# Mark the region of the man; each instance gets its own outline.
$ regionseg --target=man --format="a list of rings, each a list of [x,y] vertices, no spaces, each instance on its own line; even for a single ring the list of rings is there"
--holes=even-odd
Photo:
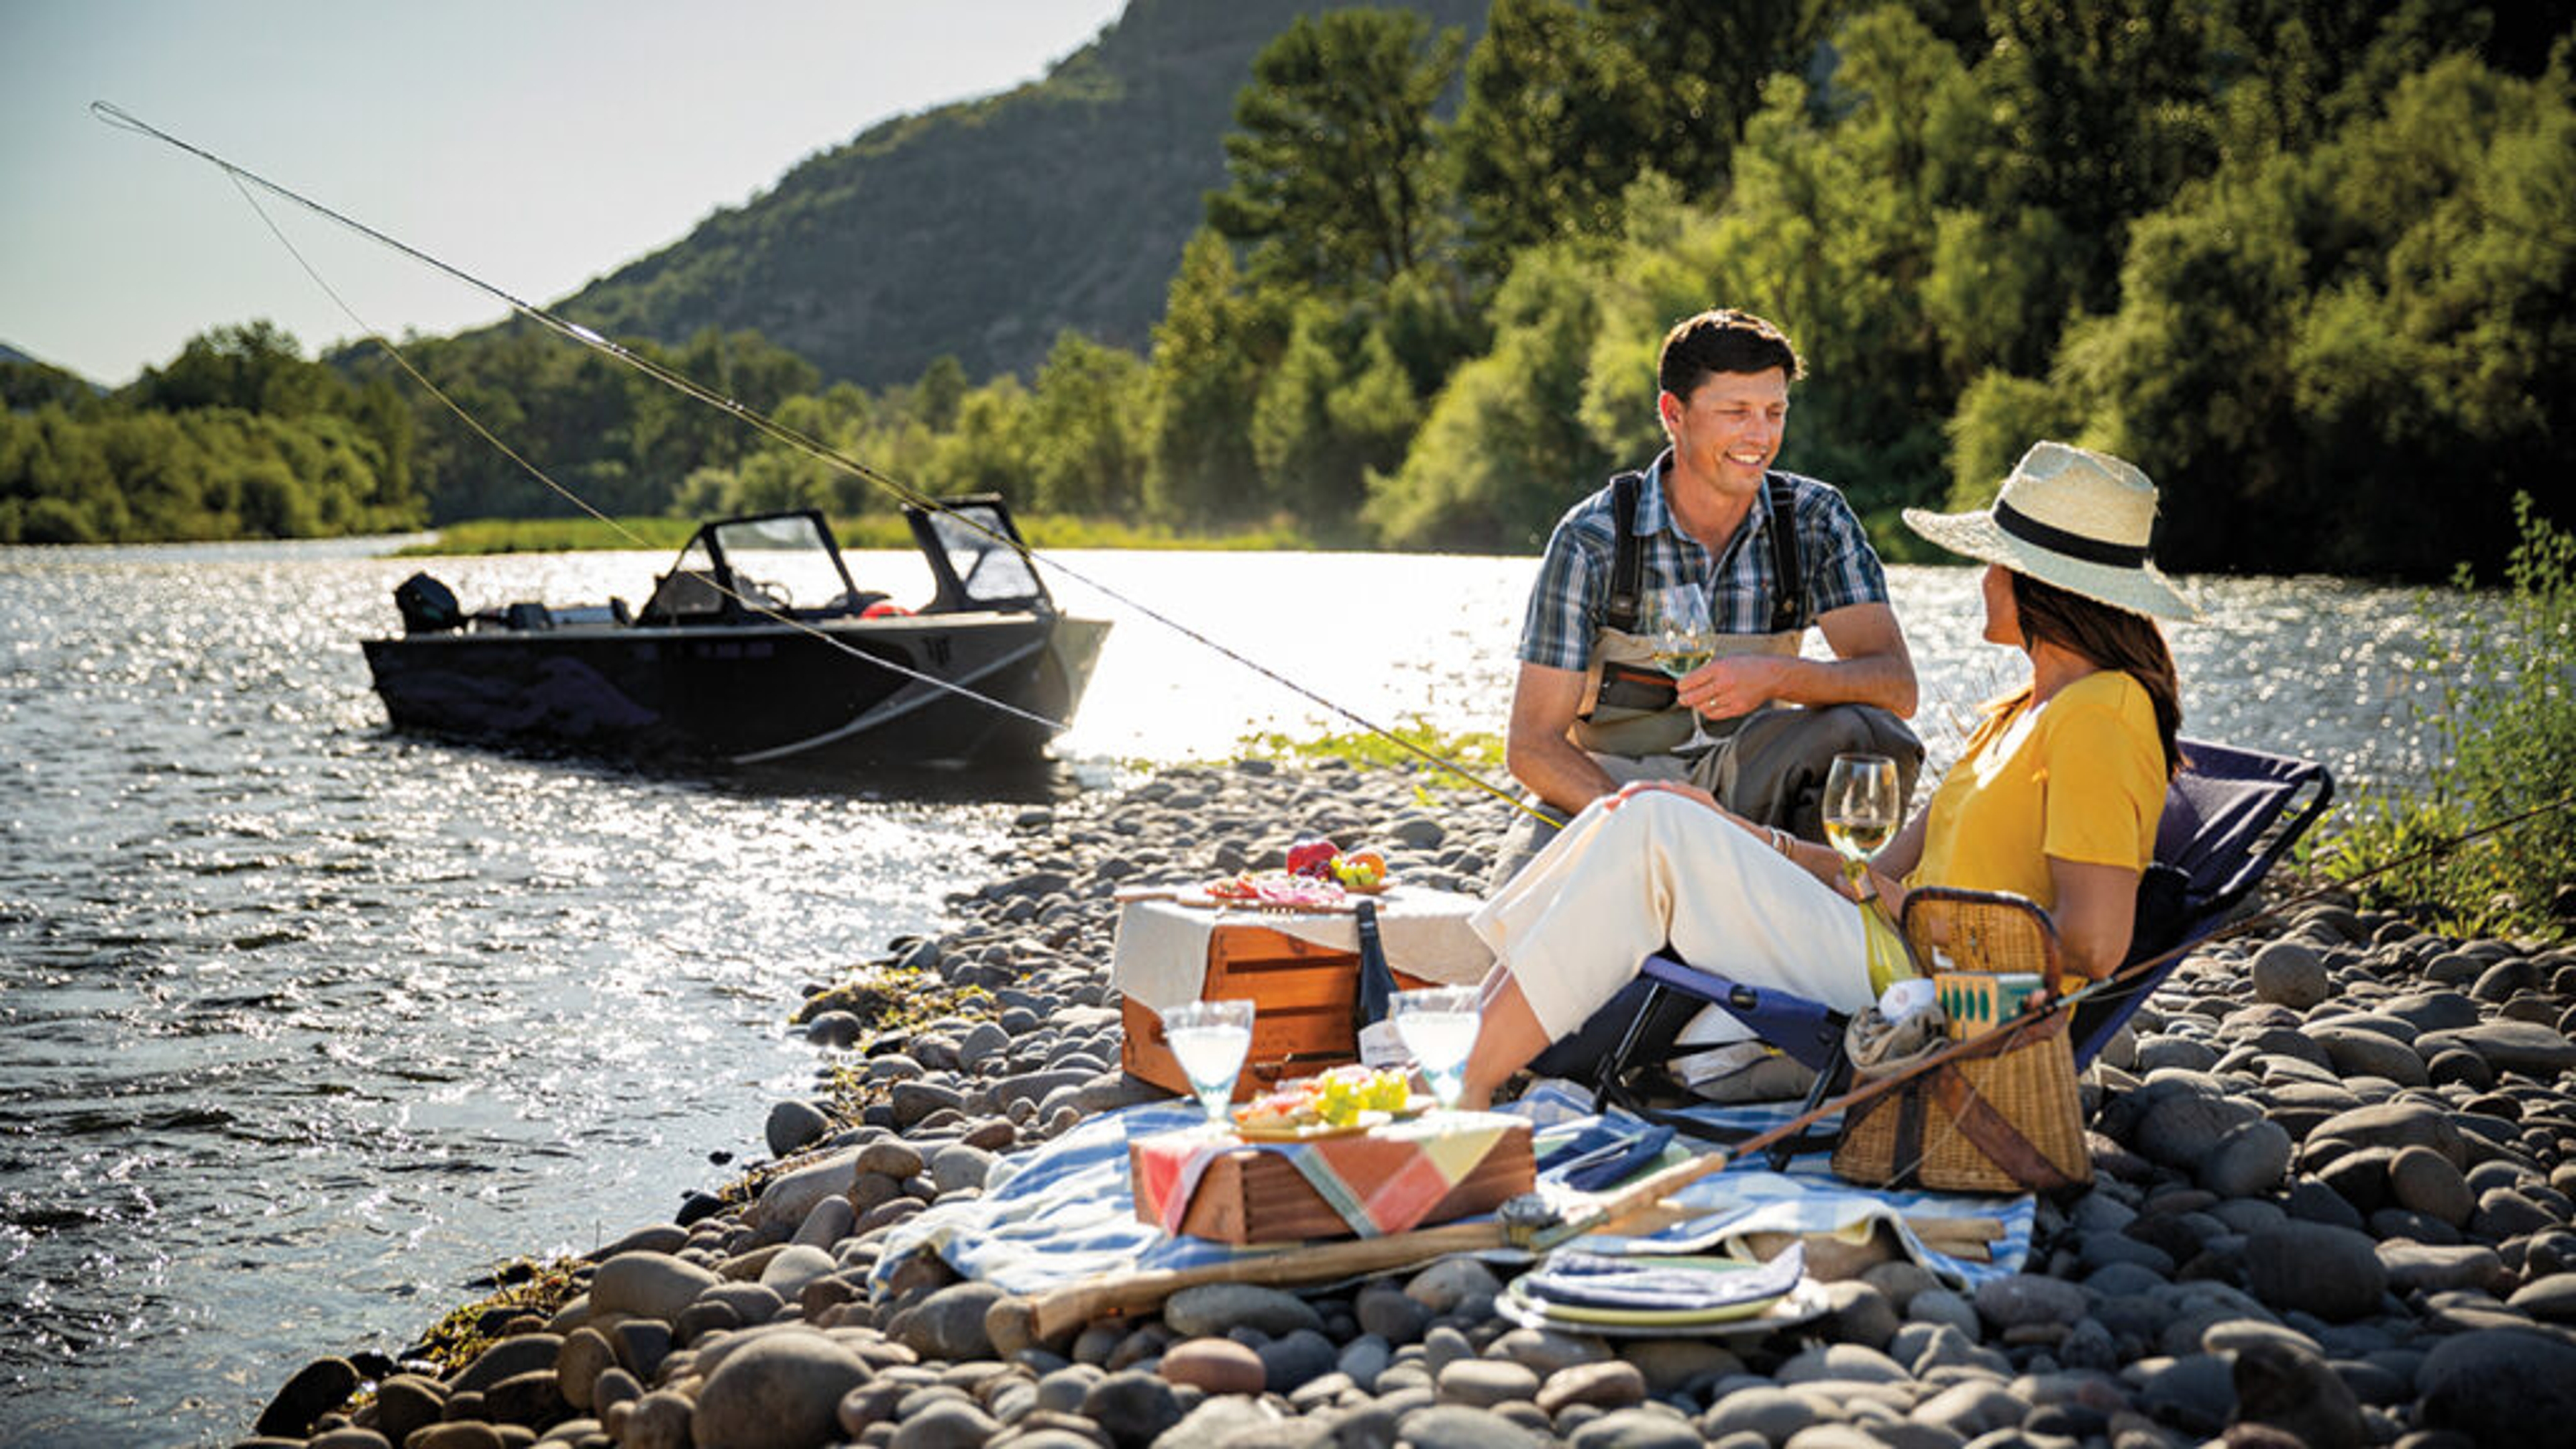
[[[1784,437],[1791,385],[1805,370],[1788,339],[1767,320],[1723,308],[1682,320],[1667,335],[1658,365],[1658,409],[1669,446],[1643,473],[1624,475],[1571,509],[1553,531],[1526,613],[1506,748],[1509,770],[1558,821],[1631,779],[1691,777],[1745,816],[1821,839],[1818,794],[1834,753],[1859,750],[1894,755],[1909,795],[1923,750],[1901,718],[1913,714],[1918,690],[1910,657],[1887,597],[1883,569],[1846,500],[1829,484],[1771,469]],[[1717,657],[1668,684],[1654,665],[1657,633],[1668,623],[1715,630]],[[1492,880],[1508,880],[1556,829],[1525,815],[1504,848]],[[1833,659],[1799,658],[1800,639],[1810,622],[1822,632]],[[1685,759],[1694,711],[1721,743]],[[1633,520],[1623,534],[1619,519],[1624,494]]]

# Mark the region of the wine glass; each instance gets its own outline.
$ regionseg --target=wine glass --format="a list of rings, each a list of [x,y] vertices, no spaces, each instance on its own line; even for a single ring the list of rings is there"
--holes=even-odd
[[[1842,858],[1845,879],[1856,889],[1871,859],[1890,842],[1898,827],[1900,783],[1895,761],[1881,754],[1839,754],[1830,766],[1822,799],[1822,818],[1827,841]],[[1884,959],[1883,933],[1865,930],[1873,991],[1883,991],[1893,980],[1905,974],[1894,961]],[[1871,905],[1863,900],[1859,909],[1867,912]]]
[[[1677,682],[1713,659],[1715,650],[1714,637],[1710,630],[1685,620],[1667,618],[1654,635],[1654,663]],[[1705,731],[1703,715],[1696,709],[1690,709],[1691,735],[1678,749],[1693,753],[1701,752],[1718,742]]]
[[[1454,1110],[1463,1091],[1465,1068],[1479,1030],[1478,991],[1473,987],[1437,987],[1396,992],[1390,998],[1389,1017],[1413,1057],[1443,1110]]]
[[[1231,1128],[1230,1105],[1235,1082],[1250,1047],[1255,1004],[1247,1000],[1196,1001],[1165,1009],[1161,1014],[1166,1039],[1206,1112],[1210,1129],[1221,1134]]]

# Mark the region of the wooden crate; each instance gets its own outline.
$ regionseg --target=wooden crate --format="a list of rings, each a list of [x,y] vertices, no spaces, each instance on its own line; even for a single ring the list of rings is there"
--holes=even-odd
[[[1246,1101],[1290,1078],[1308,1076],[1357,1060],[1356,1026],[1359,966],[1358,953],[1319,946],[1267,927],[1223,924],[1211,932],[1205,976],[1198,1000],[1245,999],[1257,1004],[1252,1043],[1233,1097]],[[1127,1073],[1176,1093],[1189,1093],[1187,1078],[1168,1046],[1158,1013],[1131,997],[1122,998],[1122,1067]],[[1399,990],[1434,984],[1400,971],[1392,973]]]
[[[1223,1154],[1208,1165],[1182,1218],[1181,1233],[1232,1243],[1286,1242],[1356,1236],[1284,1155],[1245,1146]],[[1534,1187],[1535,1171],[1530,1128],[1523,1123],[1508,1129],[1473,1171],[1455,1185],[1416,1226],[1428,1226],[1486,1211]],[[1141,1221],[1156,1223],[1138,1192],[1136,1213]],[[1136,1160],[1139,1149],[1131,1144],[1131,1183],[1140,1170]]]

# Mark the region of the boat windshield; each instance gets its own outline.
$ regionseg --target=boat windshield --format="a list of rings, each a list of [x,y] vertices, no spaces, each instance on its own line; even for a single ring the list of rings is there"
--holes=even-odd
[[[966,604],[987,606],[1024,605],[1046,595],[1023,555],[1006,541],[1011,529],[996,510],[975,504],[951,504],[949,512],[930,515],[928,521]]]
[[[851,587],[830,541],[812,516],[799,514],[722,523],[710,530],[723,560],[734,576],[735,585],[751,604],[778,607],[814,608],[829,605]]]

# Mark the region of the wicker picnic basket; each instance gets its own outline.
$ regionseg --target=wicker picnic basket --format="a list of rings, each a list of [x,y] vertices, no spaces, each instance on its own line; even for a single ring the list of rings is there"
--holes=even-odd
[[[1848,1111],[1831,1163],[1836,1175],[1859,1184],[1971,1192],[2052,1191],[2090,1182],[2091,1173],[2066,1012],[1997,1026],[1958,1058]],[[1924,887],[1908,895],[1903,931],[1918,961],[1931,961],[1936,947],[1957,970],[2038,973],[2053,999],[2060,991],[2062,968],[2050,919],[2026,898]]]

